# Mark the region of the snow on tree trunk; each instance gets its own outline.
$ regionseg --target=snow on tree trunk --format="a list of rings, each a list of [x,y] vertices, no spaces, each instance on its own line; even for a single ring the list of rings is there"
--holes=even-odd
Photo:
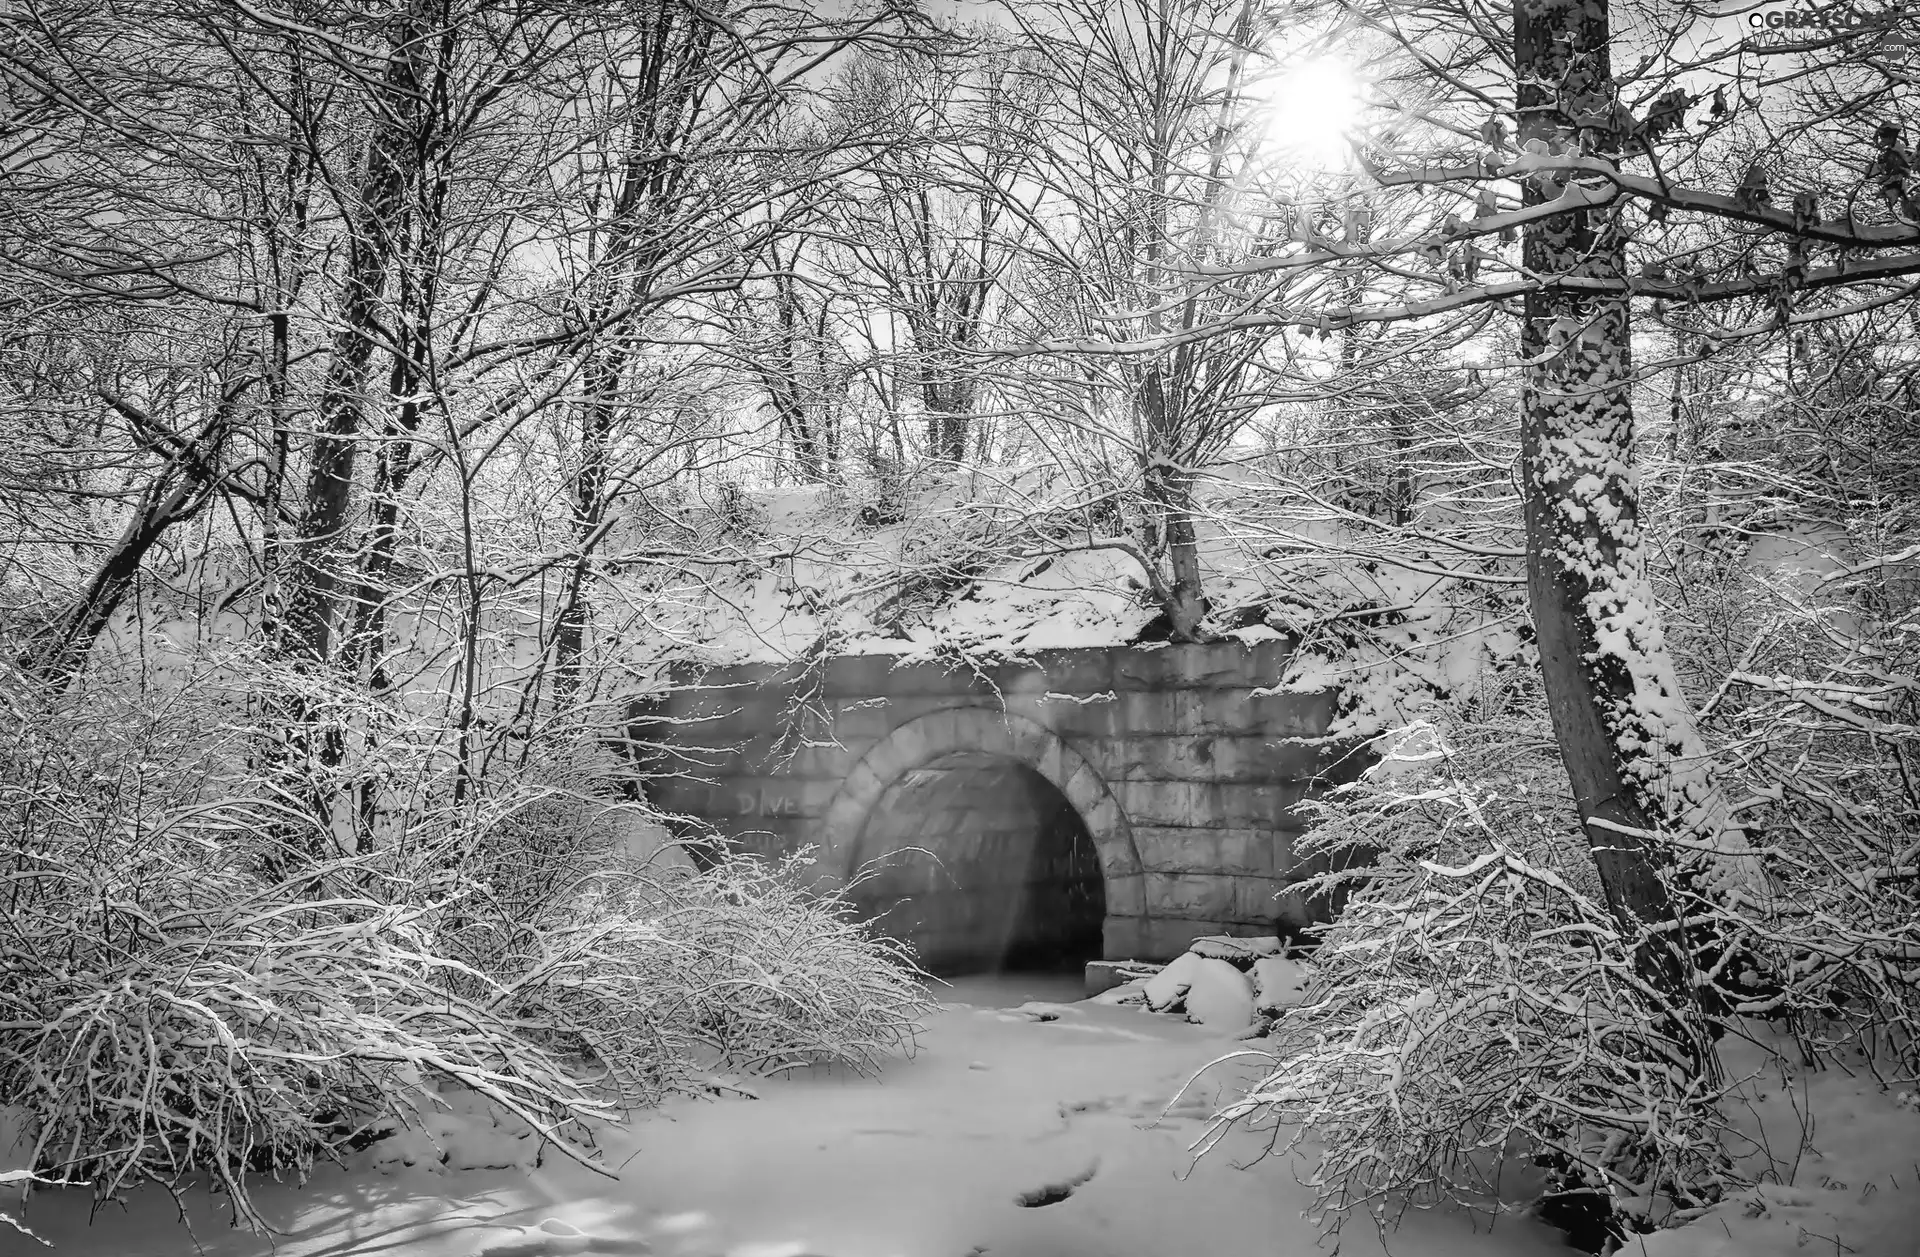
[[[1634,418],[1629,398],[1630,324],[1626,299],[1554,288],[1551,277],[1624,278],[1626,237],[1603,209],[1570,211],[1529,225],[1524,242],[1524,266],[1549,281],[1526,296],[1521,350],[1529,362],[1522,394],[1522,449],[1529,594],[1544,682],[1559,747],[1612,913],[1637,946],[1640,975],[1686,1008],[1699,1000],[1693,967],[1702,938],[1676,948],[1676,887],[1728,894],[1739,880],[1757,887],[1750,857],[1719,858],[1680,860],[1655,834],[1680,838],[1687,849],[1734,854],[1746,850],[1745,837],[1731,819],[1668,654],[1646,569],[1633,460]],[[1582,147],[1591,155],[1619,153],[1604,0],[1516,0],[1515,43],[1521,147],[1536,153]],[[1561,176],[1544,171],[1528,178],[1524,202],[1543,205],[1562,195]]]

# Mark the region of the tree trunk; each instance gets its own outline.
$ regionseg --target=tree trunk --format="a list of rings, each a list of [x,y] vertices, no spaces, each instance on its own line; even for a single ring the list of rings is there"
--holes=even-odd
[[[1650,835],[1662,830],[1733,852],[1745,846],[1731,825],[1667,652],[1646,567],[1633,472],[1634,417],[1630,403],[1629,309],[1624,298],[1583,295],[1553,286],[1554,277],[1623,278],[1626,241],[1602,210],[1573,210],[1527,227],[1523,264],[1547,282],[1526,296],[1521,354],[1529,361],[1522,393],[1522,454],[1529,596],[1545,689],[1559,747],[1610,908],[1634,948],[1640,977],[1666,995],[1690,1027],[1701,996],[1695,981],[1695,939],[1681,938],[1674,877],[1678,861]],[[1617,154],[1605,5],[1559,7],[1546,0],[1516,0],[1515,45],[1521,144],[1540,139],[1565,152],[1583,134],[1588,153]],[[1527,182],[1525,203],[1542,205],[1561,195],[1558,179],[1535,176]]]
[[[563,703],[577,691],[582,680],[581,667],[590,612],[589,588],[593,553],[598,547],[607,513],[611,447],[619,405],[618,388],[628,357],[622,350],[604,352],[589,363],[584,375],[580,467],[573,484],[573,519],[577,554],[568,572],[555,624],[554,651],[554,687],[556,698]]]
[[[920,367],[922,403],[926,413],[928,456],[935,462],[960,463],[966,459],[972,394],[971,382],[924,361]]]
[[[405,236],[401,222],[415,147],[403,120],[415,117],[421,96],[422,56],[418,45],[426,30],[425,17],[417,6],[400,31],[382,90],[387,116],[369,141],[357,206],[351,208],[339,330],[335,333],[320,402],[302,521],[288,592],[283,650],[311,662],[323,662],[332,655],[340,576],[368,371],[376,349],[381,305],[398,241]]]
[[[1158,366],[1148,368],[1137,389],[1148,453],[1143,472],[1145,494],[1165,546],[1173,578],[1162,607],[1168,622],[1169,640],[1182,643],[1207,640],[1202,623],[1207,612],[1193,512],[1192,474],[1175,460],[1174,438],[1179,429],[1179,418],[1174,412],[1178,402],[1168,395],[1165,371]]]
[[[134,583],[146,555],[171,526],[193,518],[212,495],[219,481],[215,468],[230,425],[237,390],[222,398],[215,416],[198,438],[175,445],[167,462],[147,486],[135,515],[72,606],[35,636],[16,662],[22,671],[37,676],[56,690],[65,690],[78,675],[99,635],[104,631]],[[131,416],[145,417],[128,402],[109,399],[109,404]]]

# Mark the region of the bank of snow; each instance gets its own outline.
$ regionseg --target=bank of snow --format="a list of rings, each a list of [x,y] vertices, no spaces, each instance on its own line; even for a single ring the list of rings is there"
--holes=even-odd
[[[1316,1233],[1299,1215],[1307,1196],[1280,1161],[1239,1169],[1254,1148],[1231,1143],[1193,1167],[1187,1151],[1233,1073],[1212,1073],[1169,1114],[1161,1111],[1196,1069],[1236,1046],[1220,1031],[1128,1008],[1077,1002],[1059,983],[964,982],[948,992],[916,1058],[892,1063],[877,1080],[820,1074],[747,1084],[761,1096],[675,1104],[609,1137],[606,1160],[619,1177],[605,1180],[550,1156],[528,1168],[450,1172],[411,1145],[412,1167],[375,1145],[350,1170],[325,1170],[305,1189],[265,1186],[256,1197],[264,1213],[287,1231],[273,1251],[264,1239],[224,1229],[215,1198],[196,1190],[183,1198],[208,1257],[277,1253],[282,1257],[543,1257],[547,1254],[658,1254],[665,1257],[1174,1257],[1266,1257],[1315,1251]],[[53,1192],[35,1197],[27,1220],[66,1257],[190,1257],[196,1252],[165,1193],[143,1189],[87,1227],[85,1199]],[[1415,1216],[1389,1243],[1396,1257],[1534,1257],[1565,1252],[1556,1234],[1523,1219],[1504,1219],[1490,1232],[1460,1214]],[[444,1127],[437,1135],[467,1161],[525,1160],[519,1143],[487,1127],[472,1141]],[[1371,1230],[1351,1229],[1340,1250],[1352,1256],[1385,1252]]]
[[[1120,646],[1153,639],[1160,611],[1139,539],[1096,493],[1043,467],[929,474],[890,498],[871,485],[807,486],[727,496],[721,505],[685,505],[656,540],[627,539],[636,550],[679,547],[698,557],[678,566],[613,561],[608,590],[646,620],[647,632],[625,632],[618,647],[621,667],[657,686],[665,664],[785,663],[830,654],[1002,658],[1047,649]],[[1408,567],[1369,557],[1336,521],[1273,517],[1274,490],[1241,469],[1222,468],[1199,485],[1198,551],[1213,632],[1250,641],[1284,636],[1299,646],[1279,687],[1296,692],[1338,688],[1343,694],[1338,732],[1371,735],[1413,720],[1436,697],[1472,689],[1511,665],[1520,651],[1518,597],[1435,574],[1435,558],[1423,553]],[[1510,560],[1491,558],[1462,568],[1498,568]]]
[[[1199,1069],[1239,1047],[1224,1030],[1109,1002],[1080,1001],[1062,980],[965,980],[949,990],[918,1054],[869,1079],[820,1073],[742,1083],[746,1095],[670,1105],[607,1138],[608,1179],[534,1150],[476,1109],[448,1116],[417,1138],[371,1147],[348,1168],[323,1170],[306,1188],[263,1186],[255,1199],[284,1233],[276,1243],[223,1226],[217,1197],[190,1188],[180,1203],[198,1230],[198,1251],[164,1192],[143,1188],[88,1226],[85,1196],[51,1191],[34,1197],[27,1220],[54,1248],[0,1239],[0,1251],[45,1251],[66,1257],[545,1257],[551,1253],[678,1257],[1270,1257],[1323,1251],[1287,1162],[1254,1162],[1257,1136],[1236,1135],[1195,1166],[1188,1153],[1214,1107],[1240,1081],[1231,1063],[1206,1072],[1170,1111],[1165,1107]],[[1751,1073],[1752,1132],[1764,1135],[1787,1181],[1743,1192],[1680,1229],[1633,1240],[1627,1253],[1649,1257],[1914,1257],[1920,1246],[1920,1108],[1861,1073],[1821,1072],[1786,1089],[1762,1053],[1749,1046],[1732,1048],[1729,1065]],[[1340,1238],[1346,1257],[1542,1257],[1571,1254],[1558,1233],[1518,1215],[1488,1225],[1457,1213],[1413,1213],[1385,1242],[1360,1218]]]
[[[1757,1027],[1754,1041],[1723,1040],[1721,1055],[1731,1077],[1742,1078],[1732,1110],[1737,1128],[1752,1142],[1736,1150],[1750,1178],[1765,1178],[1752,1188],[1736,1193],[1678,1228],[1630,1240],[1623,1257],[1920,1257],[1920,1086],[1882,1083],[1857,1054],[1849,1058],[1851,1067],[1801,1068],[1790,1041]]]

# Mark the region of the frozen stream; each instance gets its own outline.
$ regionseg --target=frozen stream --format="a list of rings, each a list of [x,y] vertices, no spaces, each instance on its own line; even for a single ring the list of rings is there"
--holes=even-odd
[[[1298,1216],[1306,1196],[1282,1161],[1238,1170],[1253,1145],[1243,1139],[1211,1155],[1190,1173],[1187,1151],[1219,1086],[1201,1086],[1195,1101],[1162,1118],[1161,1108],[1198,1066],[1241,1045],[1174,1018],[1077,1002],[1079,979],[1044,976],[959,979],[913,1060],[894,1061],[878,1079],[818,1073],[755,1084],[761,1098],[678,1103],[613,1134],[607,1151],[617,1182],[549,1157],[541,1169],[448,1171],[438,1166],[329,1168],[302,1189],[273,1186],[259,1192],[265,1211],[287,1230],[276,1250],[287,1257],[537,1257],[547,1253],[659,1254],[665,1257],[1235,1257],[1316,1253],[1316,1232]],[[189,1257],[196,1252],[164,1193],[147,1190],[87,1227],[83,1199],[38,1196],[28,1221],[62,1253],[102,1257]],[[1478,1234],[1465,1216],[1415,1216],[1390,1243],[1396,1257],[1516,1257],[1567,1252],[1556,1232],[1513,1218]],[[225,1228],[213,1197],[190,1192],[186,1203],[208,1257],[269,1253],[267,1241]],[[1352,1230],[1342,1240],[1348,1257],[1383,1252],[1370,1228]],[[1058,1001],[1038,1010],[1013,1011],[1033,1000]]]

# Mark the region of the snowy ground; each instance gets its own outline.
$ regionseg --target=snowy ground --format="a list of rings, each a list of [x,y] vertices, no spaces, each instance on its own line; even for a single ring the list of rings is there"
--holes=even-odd
[[[1280,1161],[1240,1170],[1252,1144],[1232,1141],[1193,1168],[1187,1152],[1225,1073],[1164,1118],[1161,1108],[1199,1066],[1239,1046],[1220,1032],[1141,1009],[1077,1002],[1078,979],[968,979],[947,990],[919,1054],[872,1079],[822,1074],[753,1083],[760,1097],[677,1104],[613,1135],[607,1150],[615,1181],[549,1157],[540,1168],[448,1172],[423,1155],[413,1167],[393,1165],[396,1147],[377,1144],[356,1168],[324,1170],[306,1188],[268,1187],[257,1193],[267,1215],[286,1231],[277,1244],[224,1227],[215,1198],[193,1191],[184,1199],[206,1257],[276,1253],[292,1257],[528,1257],[649,1253],[673,1257],[1288,1257],[1319,1252],[1315,1230],[1298,1216],[1307,1196]],[[1761,1080],[1752,1093],[1777,1155],[1796,1162],[1792,1186],[1765,1186],[1733,1198],[1683,1229],[1645,1240],[1644,1257],[1913,1257],[1920,1252],[1920,1108],[1862,1076],[1825,1072],[1795,1091]],[[148,1188],[87,1226],[85,1199],[75,1193],[37,1195],[27,1220],[66,1257],[188,1257],[197,1251],[165,1194]],[[1569,1253],[1556,1232],[1511,1216],[1489,1231],[1462,1215],[1413,1215],[1384,1248],[1370,1228],[1350,1227],[1339,1250],[1350,1257],[1531,1257]],[[484,1164],[486,1143],[466,1131],[457,1139]],[[0,1237],[0,1252],[37,1250],[27,1241]],[[1798,1113],[1811,1095],[1817,1112],[1811,1133]]]
[[[533,1257],[553,1253],[655,1253],[667,1257],[970,1257],[1267,1257],[1315,1252],[1315,1232],[1297,1216],[1305,1197],[1281,1162],[1241,1171],[1216,1152],[1189,1175],[1187,1150],[1218,1087],[1202,1088],[1195,1102],[1153,1125],[1162,1107],[1195,1069],[1238,1044],[1202,1027],[1130,1008],[1075,1003],[1077,979],[966,980],[949,990],[916,1058],[892,1063],[880,1079],[820,1075],[754,1084],[762,1098],[685,1103],[643,1118],[612,1140],[607,1161],[621,1172],[612,1182],[550,1157],[540,1169],[448,1172],[416,1166],[389,1173],[327,1169],[302,1189],[269,1186],[258,1193],[266,1214],[287,1231],[277,1245],[282,1257]],[[88,1227],[84,1199],[52,1192],[34,1197],[27,1221],[65,1257],[188,1257],[196,1251],[163,1192],[144,1190]],[[1525,1257],[1566,1252],[1556,1233],[1514,1218],[1478,1235],[1466,1216],[1416,1218],[1390,1245],[1396,1257]],[[268,1253],[267,1241],[225,1228],[212,1197],[190,1192],[186,1203],[207,1257]],[[1371,1232],[1348,1234],[1341,1252],[1357,1256],[1383,1251]],[[1021,1206],[1017,1200],[1071,1192],[1053,1204]],[[1036,1000],[1040,1011],[1010,1011]]]

